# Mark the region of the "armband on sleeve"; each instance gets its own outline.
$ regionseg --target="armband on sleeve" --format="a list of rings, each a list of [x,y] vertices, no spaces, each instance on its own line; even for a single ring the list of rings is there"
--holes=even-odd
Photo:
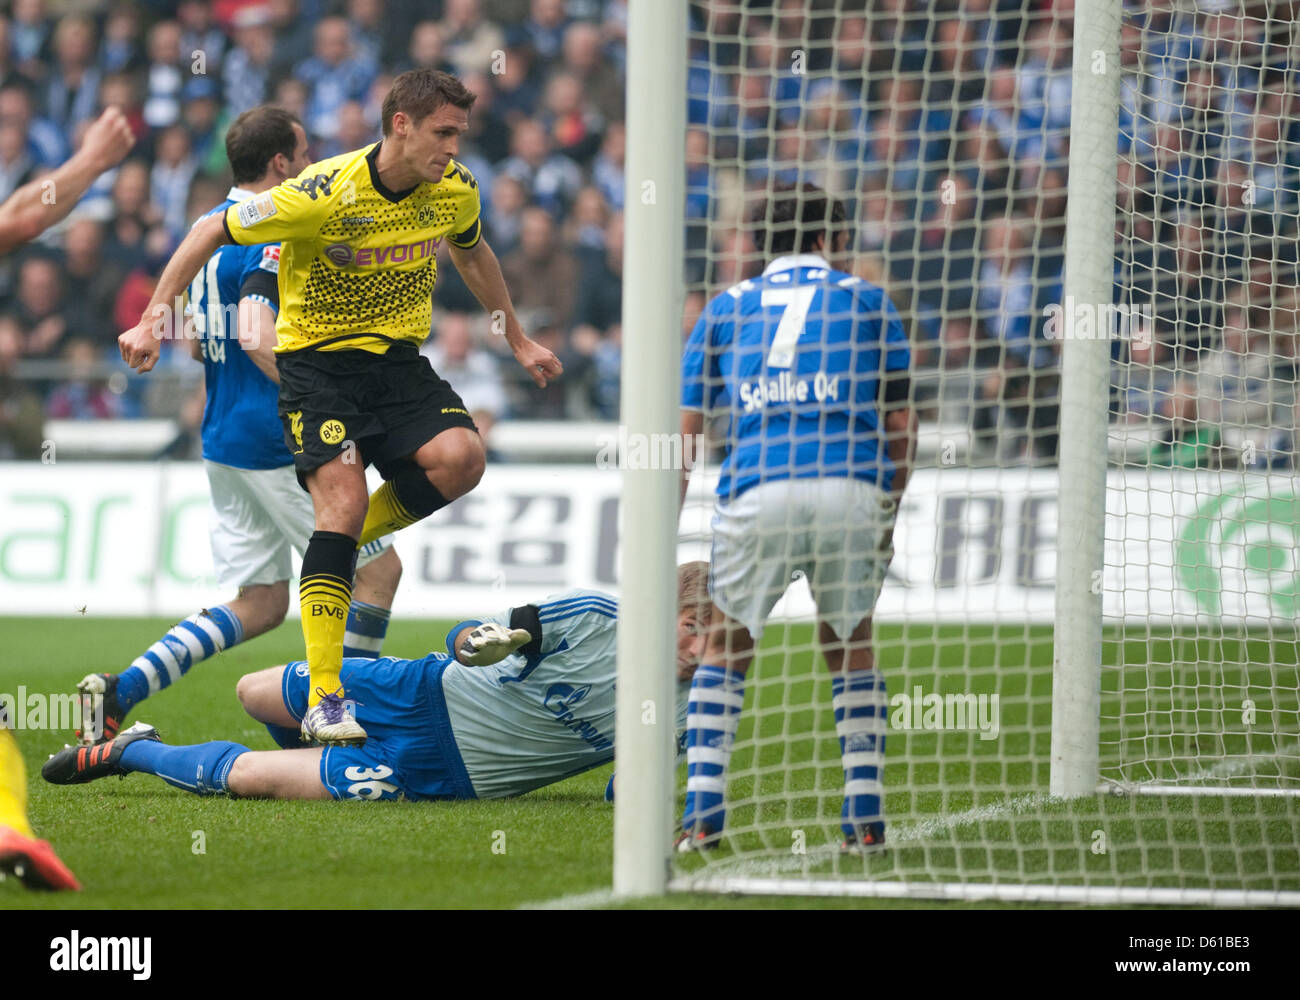
[[[910,397],[910,376],[905,372],[886,373],[883,378],[882,397],[882,402],[887,406],[908,402]]]
[[[534,605],[530,604],[511,609],[509,625],[513,629],[522,629],[527,631],[532,637],[529,643],[519,648],[517,652],[528,658],[537,656],[541,653],[543,632],[539,616],[539,609]]]

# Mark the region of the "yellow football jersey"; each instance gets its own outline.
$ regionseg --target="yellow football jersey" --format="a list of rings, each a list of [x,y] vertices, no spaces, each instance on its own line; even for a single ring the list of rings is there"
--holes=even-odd
[[[381,183],[376,164],[380,143],[371,147],[330,158],[310,166],[297,177],[228,208],[224,218],[227,235],[239,245],[281,242],[276,351],[361,349],[382,355],[394,342],[422,343],[430,333],[437,247],[444,238],[461,248],[472,248],[481,238],[479,191],[469,171],[453,159],[439,184],[423,182],[408,191],[394,192]]]

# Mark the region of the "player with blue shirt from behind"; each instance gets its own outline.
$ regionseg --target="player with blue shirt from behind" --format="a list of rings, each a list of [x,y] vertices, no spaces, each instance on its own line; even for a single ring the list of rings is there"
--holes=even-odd
[[[225,740],[178,748],[161,743],[155,728],[139,722],[107,744],[65,749],[46,762],[42,776],[54,784],[79,784],[110,775],[140,772],[157,775],[174,786],[200,794],[227,793],[241,797],[296,799],[397,799],[499,798],[523,794],[614,760],[616,649],[616,606],[611,595],[589,590],[574,590],[488,618],[458,623],[446,635],[446,650],[416,660],[344,658],[342,674],[368,738],[361,747],[334,746],[257,752]],[[274,732],[292,725],[305,714],[310,683],[307,664],[301,661],[247,675],[240,680],[237,692],[248,713]],[[677,717],[679,731],[685,726],[686,695],[703,646],[708,617],[707,563],[681,565],[678,572]]]
[[[777,187],[769,201],[754,240],[769,262],[761,276],[741,282],[712,300],[693,329],[683,354],[682,435],[691,441],[710,417],[728,417],[726,449],[717,489],[709,591],[715,609],[702,662],[693,679],[686,737],[688,784],[679,850],[715,847],[724,829],[726,772],[743,702],[744,681],[767,618],[796,572],[805,574],[817,607],[819,644],[832,674],[833,704],[845,775],[842,823],[844,850],[858,853],[884,845],[882,786],[887,701],[884,679],[876,672],[871,645],[871,615],[890,559],[897,500],[906,485],[915,432],[908,403],[910,350],[899,316],[882,289],[831,267],[824,256],[842,253],[847,242],[843,204],[811,185]],[[682,498],[690,471],[683,469]]]
[[[274,355],[278,286],[279,244],[222,247],[199,272],[190,287],[188,313],[197,336],[190,342],[195,358],[204,362],[207,395],[201,431],[204,463],[211,491],[210,540],[217,579],[222,586],[239,589],[235,600],[199,611],[171,628],[119,674],[93,672],[80,682],[83,744],[114,738],[126,714],[138,703],[182,677],[195,663],[280,625],[288,609],[291,547],[303,552],[315,528],[312,502],[298,485],[277,409],[278,377]],[[243,113],[230,127],[225,142],[236,185],[209,216],[295,176],[309,165],[305,131],[292,112],[261,106]],[[359,552],[356,593],[349,609],[345,642],[347,655],[378,657],[402,566],[387,537],[371,543]],[[281,745],[296,745],[297,729],[276,734]]]

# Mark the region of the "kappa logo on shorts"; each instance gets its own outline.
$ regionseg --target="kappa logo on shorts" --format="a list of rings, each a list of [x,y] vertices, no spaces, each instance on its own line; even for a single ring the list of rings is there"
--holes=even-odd
[[[330,445],[337,444],[343,440],[346,434],[346,430],[344,424],[340,421],[331,419],[324,422],[320,429],[320,437],[323,442]]]
[[[303,449],[302,432],[302,411],[294,411],[287,414],[290,421],[290,430],[298,447],[297,453],[302,453]]]

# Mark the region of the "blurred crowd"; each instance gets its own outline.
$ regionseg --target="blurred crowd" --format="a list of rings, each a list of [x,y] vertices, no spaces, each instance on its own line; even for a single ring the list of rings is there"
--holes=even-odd
[[[43,419],[195,415],[200,370],[182,349],[165,352],[162,380],[123,375],[114,340],[141,312],[160,269],[192,220],[227,195],[223,131],[236,114],[263,101],[290,107],[303,119],[317,159],[377,140],[381,101],[394,74],[419,65],[456,72],[478,96],[460,157],[480,182],[485,229],[527,330],[562,357],[566,378],[546,392],[532,387],[449,262],[439,268],[434,329],[426,350],[485,427],[500,419],[617,419],[619,398],[627,0],[16,0],[0,20],[0,199],[68,156],[89,119],[110,103],[126,109],[139,140],[130,161],[100,180],[70,220],[26,253],[0,264],[0,455],[31,454],[31,424]],[[885,286],[901,311],[916,349],[915,393],[923,418],[968,428],[975,449],[997,462],[1054,462],[1058,442],[1061,340],[1049,336],[1043,313],[1062,300],[1073,20],[1072,0],[712,0],[691,4],[688,72],[685,333],[713,294],[763,269],[746,223],[774,181],[814,181],[846,200],[854,241],[842,266]],[[1128,4],[1121,39],[1120,161],[1114,297],[1138,318],[1114,343],[1113,420],[1149,429],[1152,462],[1282,467],[1295,461],[1300,125],[1292,3],[1154,0]]]

